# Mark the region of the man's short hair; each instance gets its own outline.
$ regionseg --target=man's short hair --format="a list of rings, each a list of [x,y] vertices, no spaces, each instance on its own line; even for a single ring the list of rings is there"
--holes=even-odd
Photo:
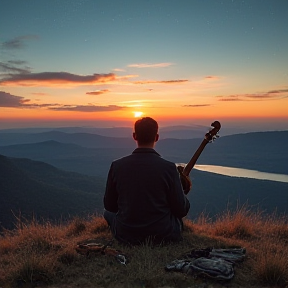
[[[137,139],[138,143],[143,144],[149,144],[155,141],[155,138],[158,132],[158,123],[153,118],[149,117],[143,117],[135,122],[134,129]]]

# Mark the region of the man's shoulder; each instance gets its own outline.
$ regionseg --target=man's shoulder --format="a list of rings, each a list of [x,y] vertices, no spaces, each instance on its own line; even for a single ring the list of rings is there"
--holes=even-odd
[[[113,163],[115,165],[121,165],[125,163],[126,162],[132,162],[141,160],[139,159],[144,159],[147,161],[151,162],[152,165],[154,165],[152,163],[158,163],[163,165],[173,167],[173,169],[176,165],[175,163],[168,160],[164,158],[153,149],[136,149],[130,154],[114,160]]]
[[[164,165],[171,166],[169,167],[175,168],[176,166],[176,164],[175,163],[164,158],[160,158],[161,160],[159,161],[162,161]]]
[[[127,161],[128,160],[132,157],[132,154],[124,156],[123,156],[120,158],[118,158],[112,161],[114,162],[111,163],[116,164]]]

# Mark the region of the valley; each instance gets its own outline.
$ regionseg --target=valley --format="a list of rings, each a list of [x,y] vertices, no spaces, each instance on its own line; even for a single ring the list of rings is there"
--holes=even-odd
[[[83,215],[102,214],[103,208],[102,202],[108,170],[113,160],[131,153],[136,146],[132,139],[123,137],[113,137],[87,133],[71,133],[59,131],[50,131],[35,133],[0,133],[0,225],[5,228],[12,228],[18,216],[28,219],[37,218],[52,221],[64,221],[72,217]],[[226,209],[233,209],[245,204],[251,206],[254,210],[260,209],[269,214],[276,212],[282,214],[288,212],[288,183],[225,176],[193,169],[190,174],[193,185],[192,191],[188,195],[191,205],[189,219],[197,219],[203,212],[209,217],[215,217]],[[196,164],[219,165],[256,170],[266,172],[288,174],[286,145],[288,141],[288,131],[273,131],[230,135],[221,137],[213,143],[207,145]],[[159,141],[155,149],[165,158],[176,163],[185,163],[191,158],[201,142],[201,138],[186,139],[166,138]]]

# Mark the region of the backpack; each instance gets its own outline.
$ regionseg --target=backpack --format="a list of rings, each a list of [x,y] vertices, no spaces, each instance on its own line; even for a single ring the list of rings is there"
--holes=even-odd
[[[178,259],[173,261],[165,267],[166,271],[175,271],[202,276],[207,276],[207,277],[219,280],[231,280],[234,276],[234,267],[235,263],[243,260],[245,256],[246,252],[246,248],[217,249],[205,248],[207,249],[196,249],[191,251],[183,256],[184,259]]]

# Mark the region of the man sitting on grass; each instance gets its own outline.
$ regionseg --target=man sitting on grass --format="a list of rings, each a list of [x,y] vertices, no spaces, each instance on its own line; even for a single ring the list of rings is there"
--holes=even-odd
[[[175,163],[163,159],[154,149],[154,147],[159,138],[158,129],[158,123],[153,119],[149,117],[145,117],[135,122],[133,137],[137,144],[137,147],[132,154],[112,162],[108,175],[104,200],[104,216],[115,238],[122,243],[133,245],[142,243],[148,241],[157,244],[165,242],[176,242],[182,239],[181,233],[183,227],[182,218],[188,214],[190,204],[183,191],[179,175]]]

